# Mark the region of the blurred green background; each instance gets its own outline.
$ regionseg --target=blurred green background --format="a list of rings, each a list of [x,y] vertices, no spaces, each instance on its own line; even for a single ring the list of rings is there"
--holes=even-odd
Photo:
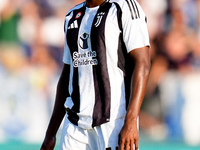
[[[185,142],[177,141],[170,141],[172,140],[164,141],[153,141],[149,139],[141,139],[140,146],[140,150],[199,150],[200,148],[200,146],[189,146],[184,143]],[[5,150],[38,150],[40,149],[40,145],[38,144],[30,144],[18,141],[9,141],[11,142],[7,142],[0,145],[0,149]],[[57,145],[56,144],[55,150],[59,150],[59,146]]]

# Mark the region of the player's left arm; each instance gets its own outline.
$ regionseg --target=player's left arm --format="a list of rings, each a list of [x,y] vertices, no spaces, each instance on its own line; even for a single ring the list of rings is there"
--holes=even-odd
[[[150,59],[149,48],[147,45],[146,47],[138,48],[133,50],[129,52],[129,54],[133,61],[132,63],[136,65],[135,66],[134,71],[132,76],[131,91],[130,100],[125,120],[125,123],[120,133],[119,138],[119,146],[120,150],[129,150],[129,146],[131,150],[133,150],[133,147],[135,147],[135,150],[138,150],[139,140],[139,133],[137,123],[137,121],[140,109],[145,93],[146,87],[148,80],[150,69]]]

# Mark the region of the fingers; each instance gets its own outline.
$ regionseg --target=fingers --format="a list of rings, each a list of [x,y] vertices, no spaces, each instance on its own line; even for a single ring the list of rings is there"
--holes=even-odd
[[[139,148],[139,136],[136,135],[132,137],[128,136],[126,135],[128,134],[122,134],[120,133],[118,138],[119,150],[138,150]]]
[[[134,141],[131,140],[130,146],[130,150],[133,150],[134,146],[132,145],[134,145]]]
[[[138,150],[139,148],[139,144],[138,139],[136,139],[134,145],[135,143],[135,150]]]
[[[130,142],[121,140],[119,144],[119,150],[138,150],[139,148],[139,144],[138,140],[133,141],[131,140]]]
[[[133,147],[134,143],[135,142],[129,141],[131,142],[122,140],[119,144],[119,150],[129,150],[133,150],[134,146]],[[129,149],[129,148],[130,148],[131,149]]]
[[[129,150],[129,145],[131,144],[127,141],[125,145],[125,150]]]
[[[119,145],[119,150],[124,150],[125,144],[124,146],[125,143],[124,142],[120,140]]]

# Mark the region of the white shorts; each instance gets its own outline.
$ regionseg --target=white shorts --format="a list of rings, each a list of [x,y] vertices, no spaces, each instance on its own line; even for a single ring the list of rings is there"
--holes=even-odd
[[[92,129],[83,129],[71,123],[66,116],[65,119],[62,132],[60,147],[60,150],[116,150],[118,146],[118,136],[124,123],[124,118],[119,119],[100,125],[102,126],[95,127]]]

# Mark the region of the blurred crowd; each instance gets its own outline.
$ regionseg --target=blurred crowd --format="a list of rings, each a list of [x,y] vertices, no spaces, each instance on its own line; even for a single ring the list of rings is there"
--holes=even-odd
[[[30,142],[40,142],[43,138],[53,106],[57,82],[62,66],[62,60],[64,41],[64,22],[65,16],[69,9],[84,0],[0,0],[0,142],[12,137],[21,138]],[[200,0],[138,0],[147,16],[147,23],[150,35],[151,49],[150,48],[152,65],[150,76],[145,98],[142,107],[140,115],[140,129],[142,134],[158,140],[169,138],[182,139],[189,144],[194,145],[200,145],[200,110],[198,106],[200,106],[200,68]]]
[[[148,27],[150,35],[151,45],[151,58],[152,63],[150,76],[146,95],[140,116],[141,127],[144,131],[146,133],[156,139],[168,138],[175,139],[182,139],[187,143],[191,145],[200,145],[200,117],[197,115],[200,114],[200,93],[198,89],[200,89],[200,0],[155,0],[151,1],[145,0],[138,0],[146,13],[148,20]]]
[[[39,142],[43,139],[53,105],[54,101],[56,87],[58,79],[62,66],[62,60],[64,40],[64,21],[66,13],[71,7],[80,2],[81,1],[69,0],[43,0],[0,0],[0,108],[0,141],[6,140],[8,138],[21,138],[31,142]]]

